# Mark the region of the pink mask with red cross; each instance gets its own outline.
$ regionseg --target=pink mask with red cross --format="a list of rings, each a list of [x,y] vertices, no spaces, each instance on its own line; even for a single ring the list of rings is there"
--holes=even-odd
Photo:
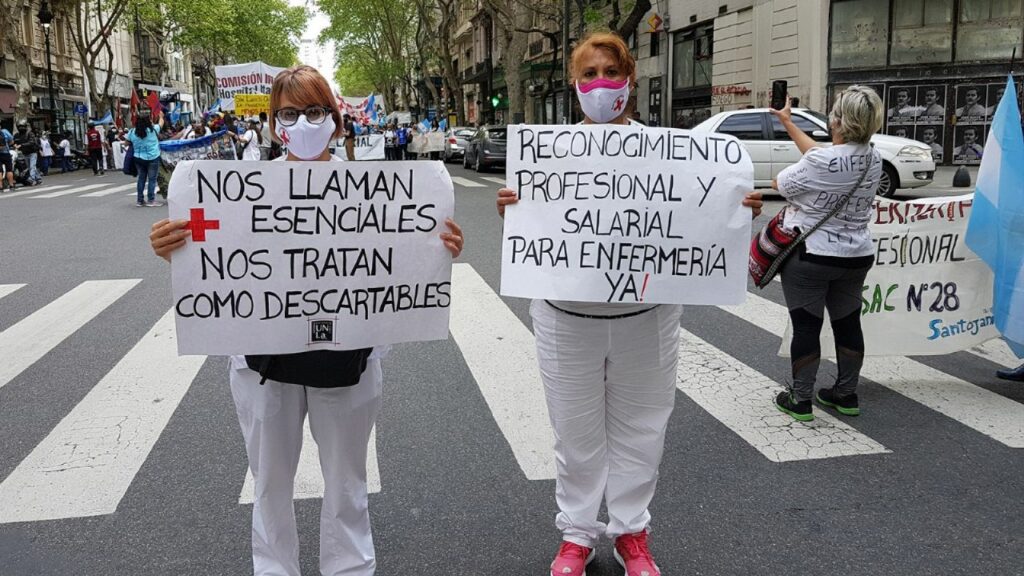
[[[577,81],[576,86],[577,95],[583,112],[593,123],[608,123],[622,115],[625,111],[630,92],[630,85],[629,80],[615,81],[604,78],[599,78],[585,84]]]

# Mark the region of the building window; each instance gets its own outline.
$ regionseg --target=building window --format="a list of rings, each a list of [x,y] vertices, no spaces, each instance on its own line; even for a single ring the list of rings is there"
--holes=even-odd
[[[831,68],[842,68],[886,66],[889,25],[889,0],[844,0],[833,2],[832,9],[831,51]]]
[[[712,49],[713,26],[708,25],[674,34],[673,57],[673,89],[681,89],[711,85],[713,47]]]
[[[656,57],[660,55],[660,34],[654,33],[650,34],[649,55],[651,57]]]
[[[661,126],[662,96],[662,79],[661,76],[649,79],[648,123],[652,126]]]
[[[992,60],[1009,60],[1015,47],[1020,56],[1022,43],[1022,23],[1022,0],[961,0],[957,38],[957,49],[956,60],[961,61]]]
[[[952,61],[953,15],[953,0],[894,0],[893,9],[893,27],[890,63],[894,65],[945,62]]]

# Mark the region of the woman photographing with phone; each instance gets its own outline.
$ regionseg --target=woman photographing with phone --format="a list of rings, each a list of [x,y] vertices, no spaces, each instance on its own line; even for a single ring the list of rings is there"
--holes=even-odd
[[[648,507],[655,490],[668,422],[675,400],[681,305],[621,304],[533,300],[531,310],[540,371],[555,438],[557,523],[563,540],[550,569],[552,576],[582,576],[595,554],[594,549],[603,534],[614,541],[614,557],[625,568],[626,576],[660,576],[646,540],[651,519]],[[627,101],[636,84],[635,62],[622,37],[608,33],[591,34],[577,45],[571,56],[571,77],[587,124],[629,124]],[[498,192],[497,208],[500,215],[518,200],[516,190],[505,188]],[[762,205],[760,193],[750,192],[742,202],[757,215]],[[597,520],[603,501],[607,505],[608,523]]]
[[[352,355],[358,356],[354,385],[338,384],[336,378],[307,385],[268,379],[263,366],[251,364],[254,357],[232,356],[230,363],[230,385],[255,485],[252,525],[253,566],[255,576],[300,576],[298,539],[293,504],[293,488],[302,442],[304,421],[308,413],[311,432],[318,446],[325,487],[320,520],[320,575],[325,576],[368,576],[374,573],[376,564],[368,510],[366,458],[368,439],[380,408],[382,383],[381,360],[388,347],[378,347],[368,351],[319,351],[264,357],[282,368],[294,363],[320,366],[347,366]],[[327,81],[311,66],[298,66],[281,71],[273,82],[270,101],[272,134],[289,143],[285,161],[341,161],[329,153],[329,143],[341,134],[342,119]],[[190,235],[186,220],[161,220],[154,225],[150,236],[153,252],[169,261],[175,251],[183,246]],[[448,219],[448,231],[439,235],[445,247],[457,258],[464,246],[461,228]]]

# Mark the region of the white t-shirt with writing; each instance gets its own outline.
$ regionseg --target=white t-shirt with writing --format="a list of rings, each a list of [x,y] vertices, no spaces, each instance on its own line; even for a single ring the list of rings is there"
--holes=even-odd
[[[843,209],[806,239],[807,252],[816,255],[840,257],[858,257],[872,255],[873,247],[868,226],[871,216],[871,210],[882,172],[882,161],[877,151],[866,144],[843,144],[830,147],[817,147],[807,152],[799,162],[783,170],[777,178],[779,192],[789,202],[783,225],[788,229],[808,230],[824,218],[840,200],[849,194],[867,165],[868,154],[874,155],[869,173]]]
[[[72,156],[70,142],[66,139],[64,139],[59,142],[58,146],[62,151],[62,155],[66,157]]]

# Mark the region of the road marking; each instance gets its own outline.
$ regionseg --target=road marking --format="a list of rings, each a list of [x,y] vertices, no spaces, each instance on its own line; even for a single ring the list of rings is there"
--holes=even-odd
[[[1004,340],[997,338],[986,342],[972,348],[967,351],[974,355],[1000,365],[1007,368],[1015,368],[1021,365],[1023,361],[1014,354]]]
[[[469,179],[467,178],[455,176],[451,176],[451,180],[455,183],[461,186],[466,187],[485,187],[485,185]]]
[[[109,185],[105,183],[99,183],[65,190],[58,191],[32,197],[32,199],[47,199],[79,193]]]
[[[0,299],[12,293],[25,286],[25,284],[0,284]]]
[[[205,360],[205,356],[177,356],[173,309],[168,311],[22,462],[0,486],[0,523],[23,522],[94,516],[113,513],[149,454]]]
[[[534,336],[469,264],[454,264],[452,271],[453,292],[451,302],[450,331],[478,385],[485,400],[527,479],[532,480],[554,479],[555,475],[553,436],[536,356]]]
[[[71,185],[57,185],[53,186],[38,188],[33,188],[16,192],[0,194],[0,199],[10,198],[34,194],[50,191],[63,189],[68,187]]]
[[[105,309],[142,280],[137,279],[86,281],[52,302],[0,333],[0,384],[1,388]]]
[[[770,401],[783,387],[771,379],[689,332],[681,329],[677,378],[677,387],[705,410],[771,461],[782,462],[869,454],[890,453],[888,449],[830,414],[818,410],[814,421],[808,423],[798,422],[775,408]]]
[[[295,480],[293,499],[304,499],[323,498],[324,490],[324,481],[319,459],[319,452],[310,430],[308,417],[304,422],[302,447]],[[377,454],[375,431],[375,426],[371,431],[368,443],[367,466],[367,485],[368,493],[377,493],[381,491],[381,484]],[[239,499],[239,504],[252,504],[254,500],[254,480],[251,470],[247,469],[247,473]]]
[[[130,183],[103,190],[98,191],[85,194],[79,197],[86,198],[101,197],[121,192],[127,190],[136,188],[136,183]]]
[[[504,186],[506,185],[506,179],[497,177],[493,177],[483,176],[482,179],[490,182],[498,184]]]
[[[990,391],[906,357],[866,357],[861,373],[862,377],[880,384],[1012,448],[1024,448],[1024,405]],[[785,307],[748,292],[745,303],[738,306],[722,306],[721,308],[781,338],[786,328],[788,313]]]

